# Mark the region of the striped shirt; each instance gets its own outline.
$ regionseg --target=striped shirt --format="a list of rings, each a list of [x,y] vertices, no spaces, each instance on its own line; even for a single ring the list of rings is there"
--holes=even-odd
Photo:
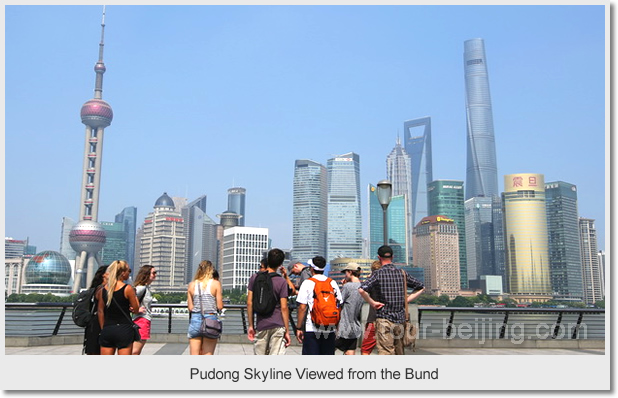
[[[192,313],[201,313],[202,304],[204,306],[204,314],[212,314],[217,313],[217,308],[216,301],[215,297],[211,293],[211,285],[213,280],[211,278],[207,283],[206,287],[202,287],[200,281],[195,281],[195,284],[193,296],[193,306]]]
[[[390,262],[374,272],[361,284],[360,288],[369,293],[375,301],[385,304],[384,306],[376,311],[377,318],[385,318],[392,322],[402,324],[405,320],[405,299],[407,295],[404,291],[403,275],[405,274],[407,287],[415,291],[424,288],[424,284],[404,271],[398,269]]]

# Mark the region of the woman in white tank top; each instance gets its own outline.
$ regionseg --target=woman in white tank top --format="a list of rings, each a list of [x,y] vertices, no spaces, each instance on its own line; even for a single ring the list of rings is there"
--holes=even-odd
[[[205,260],[201,262],[194,278],[188,287],[188,294],[187,301],[191,317],[188,334],[191,355],[213,355],[216,347],[217,340],[199,336],[199,332],[202,319],[201,313],[203,308],[204,315],[215,314],[223,308],[222,290],[220,282],[213,279],[214,267],[210,261]]]

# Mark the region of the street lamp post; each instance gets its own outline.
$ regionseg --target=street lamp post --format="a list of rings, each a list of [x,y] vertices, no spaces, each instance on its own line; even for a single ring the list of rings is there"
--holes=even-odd
[[[384,245],[388,244],[387,216],[387,209],[390,203],[392,195],[392,183],[388,180],[382,180],[377,183],[377,192],[378,200],[382,207],[383,211],[383,235]]]

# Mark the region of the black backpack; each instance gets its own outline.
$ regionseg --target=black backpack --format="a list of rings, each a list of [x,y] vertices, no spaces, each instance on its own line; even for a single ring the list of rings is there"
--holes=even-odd
[[[80,327],[86,327],[92,321],[93,315],[95,311],[94,300],[94,295],[96,288],[92,288],[90,289],[81,291],[73,304],[72,319],[75,324]]]
[[[279,301],[274,293],[272,279],[274,277],[281,277],[276,273],[270,273],[267,271],[259,272],[253,283],[253,296],[252,300],[253,308],[253,312],[259,315],[268,316],[273,313],[274,310]]]

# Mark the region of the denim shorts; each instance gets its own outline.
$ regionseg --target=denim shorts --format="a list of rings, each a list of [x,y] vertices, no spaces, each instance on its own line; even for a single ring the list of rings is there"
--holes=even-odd
[[[191,313],[191,317],[189,325],[187,337],[190,339],[195,338],[201,338],[200,334],[200,330],[202,321],[202,317],[201,313]],[[216,315],[210,314],[205,314],[204,317],[217,317]]]

